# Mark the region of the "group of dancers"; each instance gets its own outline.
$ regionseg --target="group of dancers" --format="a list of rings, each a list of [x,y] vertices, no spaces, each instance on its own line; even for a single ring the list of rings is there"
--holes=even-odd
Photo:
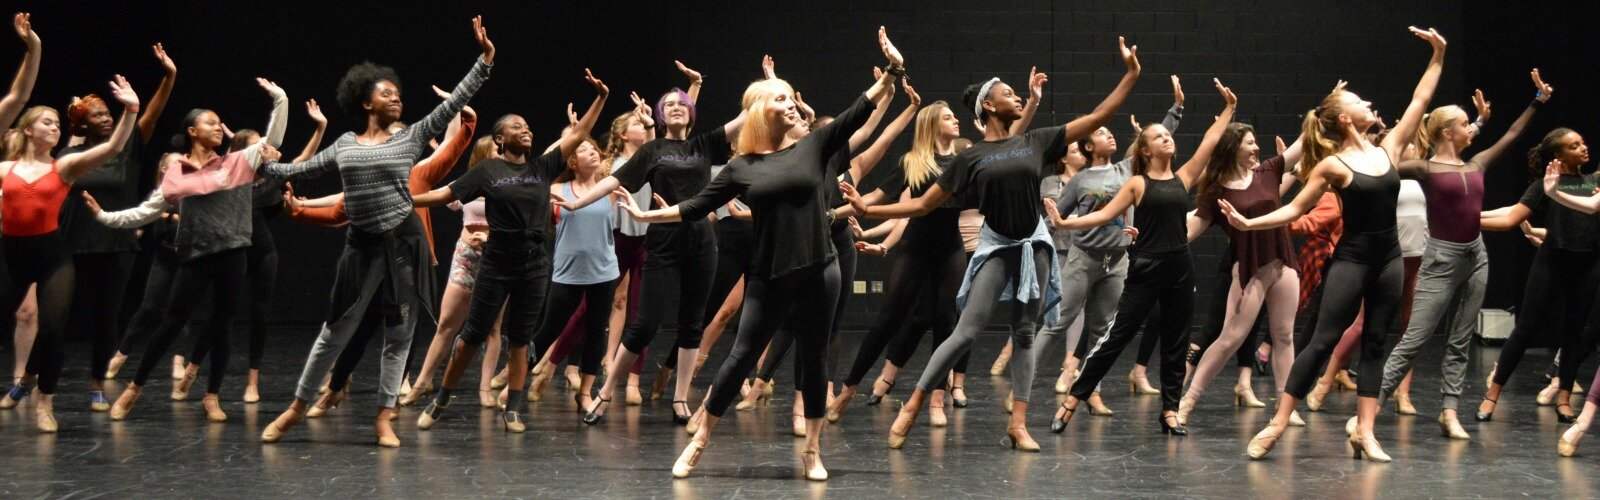
[[[697,124],[701,74],[677,62],[690,88],[668,90],[653,105],[637,95],[598,141],[590,138],[610,95],[606,83],[585,70],[596,96],[581,115],[570,110],[562,136],[540,150],[523,115],[503,114],[479,137],[471,97],[490,80],[496,52],[480,17],[471,22],[480,53],[463,79],[419,120],[403,123],[400,79],[393,69],[365,62],[350,69],[338,86],[338,107],[365,125],[321,146],[327,120],[314,100],[305,105],[318,129],[297,158],[280,153],[290,108],[287,92],[266,78],[256,81],[273,103],[265,129],[230,130],[211,109],[192,109],[156,164],[142,161],[178,72],[161,45],[152,48],[167,74],[147,104],[120,75],[109,84],[113,102],[87,94],[68,107],[63,148],[61,114],[48,106],[25,107],[38,72],[42,44],[25,13],[12,23],[28,50],[9,93],[0,102],[0,122],[11,123],[0,168],[0,217],[7,270],[5,312],[17,312],[15,384],[0,400],[5,409],[31,398],[38,430],[55,432],[54,399],[65,360],[62,338],[69,314],[91,316],[90,409],[128,420],[156,369],[186,330],[195,346],[174,365],[172,399],[185,399],[205,357],[211,357],[203,408],[210,422],[227,421],[219,399],[230,355],[229,324],[239,315],[251,334],[246,404],[259,402],[264,312],[275,284],[277,256],[267,220],[283,212],[305,223],[346,228],[327,315],[288,405],[260,434],[270,444],[342,404],[367,343],[381,341],[374,434],[380,447],[401,446],[393,427],[399,405],[426,404],[415,424],[423,431],[445,422],[458,384],[481,353],[480,405],[499,409],[505,432],[524,432],[523,412],[566,362],[582,423],[601,423],[620,385],[629,405],[643,402],[638,373],[656,333],[675,315],[676,337],[650,393],[670,397],[672,419],[692,436],[671,472],[689,477],[727,409],[749,409],[770,398],[775,367],[792,351],[796,391],[793,433],[802,438],[803,476],[822,481],[821,428],[844,417],[873,365],[888,354],[865,404],[880,404],[926,331],[933,331],[933,353],[887,434],[889,448],[903,447],[925,407],[933,426],[945,425],[945,402],[965,408],[968,352],[1001,303],[1010,303],[1008,346],[991,374],[1011,369],[1005,433],[1012,449],[1040,451],[1027,426],[1036,366],[1058,336],[1067,344],[1050,430],[1063,433],[1084,401],[1096,415],[1110,415],[1099,388],[1123,350],[1144,330],[1131,389],[1161,396],[1160,430],[1185,436],[1201,397],[1233,355],[1240,359],[1235,405],[1265,407],[1250,388],[1257,319],[1264,316],[1277,405],[1273,418],[1245,448],[1250,458],[1264,458],[1289,426],[1302,425],[1299,402],[1317,412],[1330,387],[1348,384],[1360,395],[1347,431],[1353,457],[1387,462],[1372,426],[1386,399],[1410,414],[1409,374],[1420,347],[1441,330],[1447,340],[1438,423],[1445,438],[1471,439],[1457,416],[1475,315],[1483,301],[1488,263],[1480,231],[1522,229],[1538,248],[1520,315],[1474,418],[1488,422],[1532,335],[1548,326],[1562,343],[1554,381],[1539,398],[1573,426],[1559,437],[1559,454],[1571,457],[1592,421],[1600,396],[1572,411],[1578,368],[1600,340],[1600,316],[1591,317],[1600,275],[1600,200],[1583,138],[1568,128],[1553,129],[1528,153],[1529,166],[1546,174],[1512,207],[1483,211],[1484,177],[1554,92],[1533,69],[1534,99],[1490,148],[1465,155],[1491,113],[1480,91],[1473,122],[1459,105],[1428,109],[1444,65],[1446,41],[1436,30],[1410,29],[1432,52],[1406,110],[1390,124],[1342,82],[1308,110],[1297,139],[1263,162],[1255,128],[1233,120],[1240,98],[1213,79],[1224,104],[1193,154],[1179,162],[1174,134],[1185,114],[1182,84],[1173,76],[1174,104],[1162,122],[1139,126],[1120,161],[1110,123],[1143,74],[1136,47],[1117,39],[1126,72],[1098,107],[1061,125],[1029,129],[1050,77],[1031,71],[1026,96],[997,77],[967,87],[959,102],[925,101],[909,83],[907,62],[881,27],[876,35],[885,62],[855,101],[835,116],[819,116],[765,58],[764,76],[744,89],[741,114],[724,123]],[[852,361],[841,364],[839,327],[859,253],[890,258],[885,302]],[[1210,334],[1190,339],[1195,277],[1189,243],[1215,224],[1230,240]],[[140,236],[159,239],[141,307],[123,332],[117,327]],[[738,334],[701,400],[692,400],[694,376],[736,313]],[[464,224],[451,255],[435,255],[429,206],[460,210]],[[296,196],[288,181],[337,174],[345,191],[315,200]],[[913,144],[873,190],[860,185],[907,127]],[[146,342],[133,378],[113,403],[104,390],[140,339]],[[424,354],[410,353],[416,330],[438,326]],[[899,89],[910,101],[873,139]],[[1147,383],[1142,367],[1159,350],[1159,390]],[[470,150],[466,173],[436,188]],[[433,268],[450,265],[441,303]],[[978,127],[982,140],[962,140],[963,122]],[[1354,383],[1343,366],[1359,345]],[[154,179],[153,192],[137,193],[142,179]],[[1297,316],[1310,335],[1293,336]],[[863,218],[887,221],[863,231]]]

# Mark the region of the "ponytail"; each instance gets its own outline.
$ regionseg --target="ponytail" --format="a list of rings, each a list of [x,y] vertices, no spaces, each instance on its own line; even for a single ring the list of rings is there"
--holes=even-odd
[[[1530,149],[1528,153],[1529,170],[1537,174],[1543,172],[1549,162],[1553,161],[1561,146],[1562,139],[1568,135],[1576,133],[1571,128],[1559,127],[1546,134],[1537,145]],[[1568,165],[1575,173],[1580,165]]]

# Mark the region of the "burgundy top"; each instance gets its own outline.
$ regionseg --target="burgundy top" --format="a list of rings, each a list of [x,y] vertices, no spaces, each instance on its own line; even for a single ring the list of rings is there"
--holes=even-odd
[[[1221,213],[1218,198],[1225,199],[1248,218],[1258,217],[1271,213],[1281,206],[1279,189],[1284,168],[1283,156],[1277,156],[1253,168],[1251,184],[1243,189],[1232,189],[1222,186],[1217,196],[1201,196],[1197,201],[1197,216],[1209,222],[1227,220]],[[1257,269],[1277,259],[1292,270],[1300,271],[1287,226],[1257,231],[1241,231],[1224,222],[1220,225],[1232,242],[1234,261],[1238,263],[1241,285],[1248,283]]]
[[[1474,164],[1478,161],[1475,157],[1463,171],[1449,172],[1430,171],[1425,181],[1421,185],[1426,196],[1430,237],[1455,243],[1470,243],[1478,239],[1481,228],[1479,215],[1482,211],[1484,190],[1484,173],[1481,165]]]

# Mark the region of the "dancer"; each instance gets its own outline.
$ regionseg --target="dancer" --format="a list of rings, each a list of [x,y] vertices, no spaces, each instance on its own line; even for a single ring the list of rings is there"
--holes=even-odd
[[[21,391],[23,379],[27,374],[26,367],[38,329],[38,311],[35,287],[23,287],[21,297],[0,297],[7,302],[15,299],[19,305],[15,308],[7,309],[0,313],[15,320],[12,330],[12,344],[14,359],[12,386],[5,396],[0,396],[0,408],[13,408],[17,401],[28,396],[33,386],[31,379],[26,389]],[[17,35],[27,47],[16,75],[5,96],[0,99],[0,127],[14,122],[24,109],[37,80],[41,51],[41,43],[37,33],[31,29],[31,14],[18,13],[13,16],[13,26]],[[13,128],[5,128],[5,137],[0,142],[0,160],[14,160],[22,154],[10,145],[22,133]]]
[[[1481,239],[1479,214],[1482,210],[1485,171],[1512,144],[1531,121],[1537,108],[1549,100],[1553,91],[1535,68],[1531,73],[1537,96],[1496,143],[1463,163],[1461,153],[1477,136],[1477,128],[1467,122],[1466,113],[1455,105],[1436,108],[1424,120],[1416,141],[1419,154],[1433,154],[1430,158],[1401,162],[1400,170],[1426,179],[1421,185],[1428,201],[1429,234],[1410,323],[1386,362],[1379,397],[1380,407],[1408,375],[1411,365],[1423,345],[1440,325],[1450,325],[1442,368],[1442,410],[1437,419],[1443,436],[1455,439],[1471,439],[1459,423],[1457,408],[1467,369],[1468,348],[1487,285],[1488,259]],[[1474,101],[1483,103],[1483,112],[1489,108],[1479,91]]]
[[[1063,290],[1059,321],[1053,326],[1039,331],[1039,346],[1048,346],[1056,337],[1065,335],[1066,352],[1062,372],[1056,383],[1057,393],[1067,393],[1080,366],[1080,359],[1075,354],[1081,344],[1103,337],[1111,326],[1118,298],[1122,296],[1128,269],[1127,249],[1132,242],[1125,232],[1130,226],[1120,214],[1108,224],[1079,231],[1055,229],[1058,258],[1062,263]],[[1136,157],[1130,148],[1121,161],[1112,164],[1110,158],[1117,148],[1115,136],[1107,127],[1101,127],[1073,144],[1088,166],[1077,172],[1058,189],[1040,191],[1042,195],[1053,200],[1061,212],[1081,216],[1099,210],[1110,202],[1132,175],[1131,167]],[[1129,374],[1130,392],[1149,394],[1158,392],[1150,387],[1143,368],[1159,336],[1152,329],[1143,336],[1134,369]],[[1170,133],[1176,133],[1182,119],[1185,99],[1179,79],[1174,74],[1171,78],[1175,100],[1160,124]],[[1087,399],[1096,414],[1110,415],[1096,389]],[[1143,129],[1136,126],[1134,143],[1138,142]],[[1082,326],[1075,331],[1070,328],[1081,316]]]
[[[1013,448],[1037,453],[1039,446],[1028,433],[1025,424],[1034,371],[1031,345],[1041,314],[1047,327],[1055,323],[1054,305],[1059,299],[1059,276],[1053,244],[1041,216],[1039,188],[1042,178],[1053,173],[1068,145],[1106,124],[1128,96],[1141,71],[1135,47],[1130,49],[1119,36],[1119,52],[1127,69],[1116,88],[1090,113],[1062,125],[1013,135],[1009,123],[1020,117],[1021,100],[1010,87],[996,78],[967,88],[962,103],[971,107],[984,130],[984,141],[961,153],[922,197],[885,207],[864,207],[850,189],[846,197],[866,216],[887,217],[919,216],[930,212],[955,195],[976,204],[985,219],[977,251],[969,264],[956,303],[962,314],[953,333],[936,351],[889,431],[888,443],[891,448],[902,447],[929,392],[941,384],[958,357],[969,349],[1000,301],[1014,299],[1011,338],[1016,359],[1011,368],[1013,410],[1005,431]]]
[[[416,421],[420,430],[433,428],[450,404],[452,391],[505,309],[506,318],[502,325],[503,341],[509,348],[507,405],[502,414],[503,430],[518,434],[526,429],[521,417],[529,358],[529,343],[544,320],[544,308],[552,271],[552,259],[549,251],[552,191],[548,182],[567,171],[567,158],[585,165],[598,161],[598,150],[585,139],[598,118],[610,90],[586,69],[585,78],[598,92],[589,109],[555,149],[536,158],[527,157],[534,143],[525,119],[515,114],[501,116],[493,128],[500,151],[499,158],[487,160],[449,185],[414,198],[417,206],[440,205],[452,200],[465,202],[483,197],[490,233],[475,281],[472,301],[464,327],[454,344],[435,399]],[[607,236],[612,228],[604,227]]]
[[[1233,92],[1214,78],[1214,83],[1226,103],[1217,120],[1207,131],[1191,159],[1177,168],[1171,167],[1177,147],[1166,128],[1153,125],[1142,130],[1129,152],[1132,157],[1131,176],[1109,203],[1094,212],[1071,219],[1062,219],[1052,199],[1044,202],[1048,219],[1056,229],[1077,230],[1102,226],[1123,215],[1130,207],[1138,207],[1134,226],[1139,237],[1129,248],[1128,275],[1109,331],[1093,346],[1083,363],[1083,373],[1073,384],[1068,397],[1057,411],[1051,430],[1062,433],[1080,402],[1088,398],[1149,315],[1153,304],[1159,303],[1157,320],[1144,334],[1161,337],[1162,432],[1172,435],[1187,435],[1186,426],[1177,416],[1189,325],[1193,306],[1193,265],[1185,233],[1185,220],[1191,204],[1188,187],[1201,177],[1234,114],[1237,102]]]
[[[269,163],[264,170],[269,177],[310,177],[337,170],[346,189],[346,201],[351,220],[346,246],[339,263],[329,315],[308,357],[290,407],[262,431],[262,442],[274,443],[305,416],[306,409],[342,349],[364,322],[382,322],[384,344],[378,393],[380,405],[374,428],[379,446],[398,447],[401,443],[390,424],[417,315],[432,315],[432,297],[420,297],[420,291],[432,291],[433,269],[421,263],[432,260],[422,225],[414,213],[407,180],[426,140],[444,130],[450,118],[460,111],[488,77],[496,52],[478,16],[471,21],[482,54],[448,100],[438,105],[423,119],[395,134],[388,127],[398,120],[402,107],[397,77],[391,69],[365,62],[352,68],[341,83],[340,104],[347,112],[366,120],[364,132],[343,134],[334,144],[306,162],[290,164]]]
[[[829,208],[824,205],[828,191],[837,189],[838,164],[826,160],[845,148],[849,137],[864,124],[873,107],[896,78],[905,75],[903,60],[881,26],[877,38],[889,65],[880,78],[831,123],[798,140],[788,133],[798,122],[792,87],[781,79],[769,79],[752,83],[744,92],[742,113],[749,121],[736,146],[737,153],[722,173],[698,195],[669,208],[640,212],[628,197],[621,200],[632,216],[654,224],[702,219],[738,195],[751,207],[756,236],[756,251],[747,275],[746,306],[733,350],[716,375],[705,404],[700,409],[698,430],[672,468],[673,477],[687,477],[699,461],[717,421],[737,396],[741,382],[755,366],[757,353],[767,345],[779,327],[790,329],[795,339],[807,420],[807,435],[802,454],[807,480],[825,480],[828,474],[820,459],[820,441],[826,398],[824,352],[839,287],[839,268],[829,233]],[[680,366],[691,367],[691,358],[680,361]]]
[[[59,114],[48,106],[34,106],[23,112],[6,146],[10,159],[0,163],[0,220],[0,231],[10,279],[0,310],[16,311],[31,286],[36,285],[39,327],[23,376],[6,396],[0,399],[0,407],[11,408],[30,394],[36,383],[41,395],[34,408],[36,428],[44,432],[56,432],[59,427],[53,413],[53,399],[64,361],[63,335],[73,292],[74,269],[65,239],[58,227],[60,210],[73,182],[117,156],[132,135],[141,103],[126,80],[119,75],[110,84],[114,96],[125,108],[108,140],[92,148],[54,158],[50,152],[60,140]],[[14,19],[17,32],[34,48],[38,43],[37,36],[32,34],[29,17],[21,13]],[[34,60],[37,56],[36,48],[31,50]],[[18,95],[14,86],[12,96]]]
[[[1242,230],[1260,230],[1285,225],[1311,207],[1312,201],[1331,188],[1339,193],[1344,212],[1344,233],[1327,272],[1321,315],[1311,342],[1297,357],[1270,425],[1251,440],[1247,453],[1256,460],[1266,455],[1287,427],[1293,411],[1312,386],[1320,366],[1327,358],[1340,333],[1351,323],[1364,300],[1367,308],[1362,337],[1362,356],[1356,432],[1348,440],[1354,457],[1377,462],[1390,461],[1373,435],[1385,340],[1398,325],[1403,276],[1395,219],[1400,178],[1393,165],[1398,162],[1405,139],[1414,134],[1442,72],[1446,41],[1437,31],[1409,28],[1412,33],[1432,46],[1432,56],[1405,112],[1378,146],[1370,143],[1362,133],[1378,121],[1369,103],[1343,89],[1327,95],[1317,107],[1307,113],[1304,125],[1305,151],[1299,165],[1306,185],[1291,203],[1262,217],[1246,219],[1230,203],[1220,202],[1230,224]]]
[[[1589,160],[1587,147],[1582,137],[1571,129],[1557,128],[1549,133],[1529,153],[1530,168],[1546,167],[1543,183],[1533,184],[1508,214],[1481,220],[1485,230],[1507,230],[1534,214],[1543,213],[1546,233],[1530,270],[1517,324],[1504,346],[1477,415],[1479,421],[1490,420],[1504,384],[1519,365],[1529,339],[1543,318],[1556,321],[1560,349],[1557,382],[1557,420],[1562,423],[1574,423],[1577,416],[1571,411],[1570,396],[1579,366],[1600,339],[1600,314],[1592,307],[1596,296],[1596,283],[1600,283],[1600,228],[1592,214],[1600,210],[1600,197],[1592,196],[1598,175],[1581,173]]]
[[[1232,284],[1226,296],[1227,309],[1221,334],[1207,349],[1196,365],[1189,387],[1179,405],[1177,420],[1185,425],[1209,382],[1219,374],[1228,360],[1254,332],[1257,316],[1265,311],[1269,319],[1275,393],[1282,393],[1294,359],[1293,330],[1299,287],[1300,269],[1287,228],[1280,227],[1264,231],[1245,232],[1223,224],[1230,241],[1232,268],[1230,272]],[[1266,215],[1281,207],[1281,185],[1286,166],[1298,163],[1301,149],[1300,141],[1264,163],[1258,160],[1259,148],[1252,125],[1240,123],[1228,124],[1216,150],[1199,179],[1198,211],[1188,227],[1188,241],[1192,240],[1221,217],[1220,204],[1225,201],[1250,216]],[[1244,406],[1249,386],[1235,385],[1235,405]],[[1292,414],[1291,422],[1299,418]]]
[[[716,263],[716,244],[709,220],[701,217],[650,224],[645,243],[647,250],[640,285],[638,316],[628,323],[621,346],[609,361],[599,397],[586,408],[582,421],[592,425],[600,422],[625,371],[644,351],[671,310],[677,309],[678,330],[675,345],[680,366],[693,366],[701,340],[702,320]],[[618,185],[632,192],[647,184],[668,204],[676,204],[691,198],[709,183],[711,166],[728,162],[731,138],[737,136],[746,118],[743,114],[722,126],[690,137],[689,132],[696,118],[696,104],[685,92],[674,89],[659,99],[654,115],[663,136],[644,144],[627,162],[601,181],[583,197],[558,203],[565,209],[576,210],[609,195]],[[672,403],[673,421],[681,426],[691,417],[687,400],[693,373],[691,369],[678,372]]]
[[[137,131],[105,167],[86,174],[74,184],[63,207],[60,223],[68,246],[72,251],[78,291],[74,310],[90,318],[88,322],[91,344],[89,400],[91,411],[107,411],[111,405],[104,395],[103,380],[112,378],[126,356],[115,356],[124,298],[139,246],[134,230],[111,229],[95,221],[84,204],[76,202],[86,192],[115,211],[139,204],[138,181],[149,173],[142,165],[144,147],[150,140],[173,87],[178,69],[159,43],[151,48],[166,72],[164,77],[139,118]],[[72,135],[84,137],[84,143],[63,148],[62,155],[85,151],[108,140],[114,130],[114,118],[103,99],[90,93],[68,107],[68,122]]]
[[[220,406],[219,394],[229,355],[228,330],[246,273],[246,249],[251,243],[251,194],[257,168],[278,156],[274,147],[281,142],[287,123],[288,100],[283,90],[268,80],[257,78],[257,84],[273,98],[273,107],[264,138],[251,146],[221,156],[214,151],[223,144],[224,135],[218,115],[209,109],[192,109],[183,120],[184,133],[173,138],[173,146],[188,153],[164,174],[160,188],[142,205],[116,213],[102,214],[110,227],[135,227],[156,221],[163,212],[177,205],[181,221],[175,240],[179,258],[166,313],[138,365],[134,379],[109,410],[112,420],[126,419],[149,377],[195,311],[198,301],[190,299],[210,291],[211,312],[204,331],[195,337],[206,340],[212,360],[206,395],[202,401],[209,421],[221,423],[228,419]]]

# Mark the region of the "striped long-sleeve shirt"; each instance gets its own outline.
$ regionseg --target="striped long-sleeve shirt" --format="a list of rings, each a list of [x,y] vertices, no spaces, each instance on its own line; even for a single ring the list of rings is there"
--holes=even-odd
[[[348,132],[308,161],[300,163],[270,163],[263,169],[268,177],[286,179],[314,177],[336,169],[344,186],[346,213],[354,227],[366,232],[377,233],[397,227],[413,210],[412,199],[408,185],[411,170],[420,158],[425,142],[443,131],[453,117],[461,110],[489,76],[491,67],[478,59],[466,77],[454,88],[449,99],[440,104],[424,118],[379,144],[365,145],[358,143],[354,132]]]

